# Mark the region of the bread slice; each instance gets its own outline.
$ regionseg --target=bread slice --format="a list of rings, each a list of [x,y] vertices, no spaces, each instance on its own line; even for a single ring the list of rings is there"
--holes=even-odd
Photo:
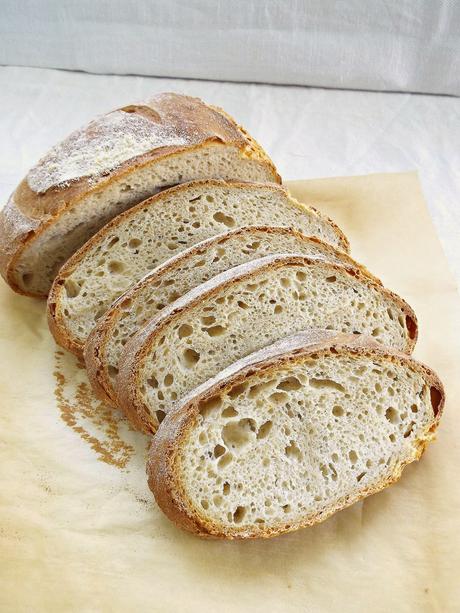
[[[321,522],[337,511],[381,490],[399,479],[404,467],[421,456],[428,442],[432,440],[442,412],[445,396],[442,384],[434,372],[409,357],[378,345],[365,337],[313,331],[283,340],[275,346],[258,352],[235,364],[194,392],[166,416],[153,440],[147,467],[149,485],[161,509],[179,526],[201,536],[240,539],[274,536]]]
[[[281,182],[273,164],[261,147],[229,116],[221,110],[205,104],[200,99],[173,93],[162,93],[145,102],[124,107],[96,119],[53,148],[27,175],[12,195],[0,215],[0,272],[15,291],[34,296],[46,296],[53,280],[61,265],[99,229],[116,215],[167,186],[196,179],[216,178],[268,182]]]
[[[119,375],[116,382],[118,402],[136,427],[146,432],[155,432],[159,423],[174,402],[233,362],[290,334],[312,327],[318,327],[371,336],[382,343],[402,351],[411,352],[417,336],[416,316],[404,301],[362,273],[360,269],[329,262],[319,256],[275,255],[252,261],[225,272],[192,290],[164,309],[132,337],[121,356]]]
[[[338,247],[347,250],[348,244],[342,232],[327,218],[290,197],[285,189],[274,184],[226,182],[211,180],[185,184],[166,190],[120,215],[102,229],[62,267],[53,284],[48,301],[48,311],[50,328],[58,343],[78,355],[82,355],[84,343],[99,317],[108,309],[115,299],[154,268],[179,252],[201,241],[231,228],[260,224],[292,227],[305,234],[317,236]]]
[[[308,237],[290,228],[259,226],[248,226],[207,239],[180,253],[155,269],[123,294],[98,321],[85,346],[85,360],[89,376],[94,389],[103,400],[112,403],[116,402],[115,383],[120,356],[126,343],[137,330],[166,306],[199,284],[232,267],[270,254],[283,253],[319,254],[325,256],[328,260],[360,268],[364,274],[371,276],[367,270],[360,266],[349,256],[315,237]]]

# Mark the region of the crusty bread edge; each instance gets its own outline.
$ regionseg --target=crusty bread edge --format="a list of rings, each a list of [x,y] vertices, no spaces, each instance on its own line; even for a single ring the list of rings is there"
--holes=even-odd
[[[341,244],[343,252],[349,252],[349,243],[343,232],[329,218],[308,205],[299,202],[290,196],[286,188],[274,183],[246,182],[233,180],[229,181],[218,179],[205,179],[180,184],[164,190],[137,204],[115,217],[96,233],[78,250],[63,265],[55,278],[50,290],[47,303],[47,315],[50,331],[58,344],[79,357],[83,357],[84,344],[72,336],[66,325],[66,318],[63,311],[61,292],[65,291],[63,286],[66,279],[72,273],[89,251],[101,241],[115,228],[126,219],[136,215],[138,211],[146,207],[161,206],[162,201],[177,193],[191,189],[211,187],[234,187],[248,190],[263,188],[275,192],[282,192],[288,200],[303,213],[311,214],[327,222],[334,230]]]
[[[427,445],[434,437],[445,403],[445,392],[441,381],[434,371],[404,354],[380,346],[369,338],[325,331],[314,330],[290,337],[274,344],[279,346],[278,352],[271,347],[265,348],[239,361],[193,392],[171,411],[166,416],[152,442],[147,465],[148,482],[158,504],[167,517],[180,527],[202,537],[238,539],[269,538],[322,522],[334,513],[370,495],[378,492],[399,479],[405,466],[421,457]],[[198,509],[194,510],[181,485],[177,469],[177,462],[181,447],[181,441],[195,425],[199,414],[199,403],[243,382],[253,373],[268,372],[288,363],[296,363],[312,355],[339,354],[343,352],[371,358],[379,357],[387,362],[404,364],[423,375],[430,389],[435,388],[439,395],[433,408],[433,421],[422,435],[414,442],[414,454],[395,466],[392,474],[376,485],[365,489],[353,496],[345,496],[330,508],[297,521],[268,528],[251,529],[236,528],[230,532],[200,518]],[[304,346],[299,347],[299,338]]]
[[[208,248],[226,241],[229,237],[246,235],[250,236],[253,231],[264,232],[268,235],[273,234],[289,234],[295,236],[299,239],[322,245],[326,253],[340,259],[347,265],[359,268],[366,275],[382,286],[381,281],[346,253],[337,249],[331,245],[314,236],[307,236],[298,231],[288,227],[262,226],[246,226],[208,238],[179,253],[168,260],[143,277],[139,282],[130,288],[115,301],[110,308],[99,320],[87,339],[84,349],[84,358],[90,382],[97,396],[106,402],[116,405],[116,392],[108,375],[105,360],[105,352],[108,341],[125,305],[131,300],[144,288],[166,271],[176,268],[189,258],[203,252]]]
[[[413,310],[404,299],[366,276],[359,269],[331,262],[319,256],[307,256],[299,254],[280,254],[256,259],[226,271],[193,289],[170,305],[166,306],[160,313],[149,321],[127,343],[121,356],[116,385],[117,404],[137,428],[148,434],[155,434],[156,427],[152,422],[149,408],[142,400],[138,392],[141,366],[155,339],[169,322],[184,310],[192,307],[238,281],[250,278],[253,273],[291,264],[295,265],[321,263],[331,268],[361,279],[361,281],[381,292],[384,296],[397,304],[411,321],[414,335],[407,340],[406,352],[411,354],[417,341],[418,331],[417,319]]]

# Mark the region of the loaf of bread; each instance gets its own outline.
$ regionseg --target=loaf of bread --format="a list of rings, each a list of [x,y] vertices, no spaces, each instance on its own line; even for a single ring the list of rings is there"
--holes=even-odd
[[[365,337],[314,331],[286,339],[235,364],[196,390],[166,416],[153,440],[147,467],[149,484],[161,509],[179,526],[201,536],[235,539],[275,536],[320,522],[339,510],[396,482],[407,464],[419,459],[437,427],[444,403],[444,388],[435,373],[407,356],[379,346]]]
[[[0,215],[0,273],[15,291],[34,296],[46,296],[59,267],[98,230],[116,215],[167,186],[196,179],[217,178],[266,182],[281,182],[275,167],[263,150],[234,120],[221,110],[207,105],[198,99],[173,93],[159,94],[148,101],[121,108],[96,119],[53,148],[27,175],[12,195]]]
[[[115,218],[94,236],[62,267],[53,284],[48,301],[48,318],[51,330],[58,344],[81,356],[85,341],[98,319],[120,295],[154,268],[179,252],[201,241],[231,228],[257,224],[292,227],[307,235],[314,235],[343,250],[348,250],[348,243],[342,232],[326,217],[291,198],[285,189],[274,184],[225,182],[217,180],[185,184],[166,190],[139,204]]]
[[[115,384],[120,356],[126,343],[137,330],[166,306],[193,288],[222,272],[240,264],[271,254],[284,253],[314,255],[322,255],[328,260],[359,268],[365,274],[371,276],[367,270],[357,264],[350,256],[315,237],[308,237],[290,228],[259,226],[248,226],[212,237],[180,253],[155,269],[123,294],[98,321],[85,346],[85,360],[89,376],[94,389],[100,398],[112,404],[116,402]]]
[[[416,341],[417,329],[415,314],[403,300],[371,279],[359,269],[331,262],[317,256],[274,255],[252,261],[224,272],[192,290],[164,309],[133,336],[122,353],[116,382],[118,402],[136,427],[146,432],[154,433],[164,415],[177,400],[233,362],[290,334],[309,328],[326,328],[349,333],[366,334],[378,341],[397,350],[411,352]]]

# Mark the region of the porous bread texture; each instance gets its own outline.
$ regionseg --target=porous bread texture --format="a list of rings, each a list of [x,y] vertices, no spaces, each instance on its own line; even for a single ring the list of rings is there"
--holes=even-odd
[[[92,189],[43,229],[27,246],[16,259],[7,279],[13,288],[29,295],[46,296],[61,265],[94,234],[115,216],[156,193],[163,188],[183,182],[208,178],[239,179],[264,182],[276,180],[276,175],[259,160],[242,154],[241,150],[236,146],[211,143],[200,147],[165,156],[149,164],[141,166],[112,180],[105,185]]]
[[[120,356],[126,343],[137,330],[166,306],[190,290],[221,272],[238,265],[270,254],[283,253],[301,253],[309,255],[321,254],[331,261],[359,267],[351,257],[314,237],[308,237],[290,228],[251,226],[228,232],[206,240],[168,260],[150,273],[121,296],[98,321],[85,346],[85,360],[92,387],[104,401],[116,402],[115,384]],[[365,274],[370,274],[361,267]]]
[[[108,224],[64,265],[53,283],[48,302],[50,328],[58,343],[78,355],[82,354],[84,343],[98,319],[123,292],[158,265],[188,247],[228,229],[258,224],[292,227],[305,234],[317,236],[339,248],[348,249],[348,244],[343,234],[328,218],[291,198],[285,189],[274,184],[225,182],[213,180],[186,184],[165,191],[134,207]]]
[[[220,377],[167,415],[153,441],[147,468],[150,486],[161,509],[181,527],[203,536],[238,538],[270,537],[320,522],[335,512],[385,487],[398,479],[405,465],[419,458],[436,429],[444,402],[443,386],[433,372],[407,357],[370,346],[357,347],[343,338],[336,343],[332,337],[327,348],[311,348],[296,356],[294,351],[271,359],[249,359],[228,378]]]
[[[121,356],[116,384],[118,402],[136,427],[146,432],[155,432],[159,423],[171,406],[193,389],[233,362],[283,337],[307,328],[322,328],[357,334],[365,334],[394,349],[411,352],[417,336],[416,316],[403,300],[362,274],[359,270],[329,262],[319,257],[277,255],[261,258],[222,273],[180,298],[141,328],[126,345]]]

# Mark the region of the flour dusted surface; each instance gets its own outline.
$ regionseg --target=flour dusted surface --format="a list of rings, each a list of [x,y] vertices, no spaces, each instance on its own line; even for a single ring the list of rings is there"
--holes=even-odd
[[[179,132],[177,126],[158,123],[139,114],[129,113],[119,110],[94,120],[88,126],[73,133],[65,140],[53,148],[27,175],[27,182],[32,190],[41,193],[54,186],[66,186],[72,181],[88,176],[94,179],[109,172],[128,160],[160,147],[189,145],[190,137],[185,131]]]

